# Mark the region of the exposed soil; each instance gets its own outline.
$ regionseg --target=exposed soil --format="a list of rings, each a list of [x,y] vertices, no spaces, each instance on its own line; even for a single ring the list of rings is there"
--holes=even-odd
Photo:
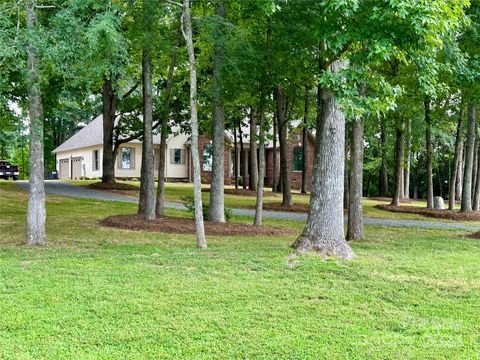
[[[254,191],[246,189],[224,189],[224,194],[229,195],[235,195],[249,197],[256,197],[256,191]],[[264,191],[263,196],[266,197],[276,197],[277,195],[276,193],[269,191]],[[205,188],[207,189],[202,189],[202,192],[210,192],[210,188]]]
[[[102,190],[134,190],[138,191],[139,187],[132,185],[124,183],[108,183],[96,182],[98,183],[94,183],[87,185],[88,188]]]
[[[468,236],[469,238],[480,239],[480,231],[469,235]]]
[[[182,234],[196,234],[195,222],[193,219],[176,217],[169,217],[159,218],[150,221],[144,220],[142,216],[137,214],[129,215],[116,215],[107,217],[99,222],[104,226],[139,231],[141,230],[155,232]],[[272,235],[289,235],[297,233],[291,229],[265,226],[257,226],[234,222],[221,223],[205,221],[205,231],[207,235],[215,235],[232,236],[236,235],[249,236],[255,236],[262,235],[267,236]]]
[[[416,214],[434,218],[454,220],[455,221],[480,221],[480,212],[474,212],[462,213],[457,210],[453,210],[453,211],[445,209],[429,209],[420,207],[408,206],[401,206],[397,207],[389,205],[376,205],[377,208],[393,212],[406,213]]]

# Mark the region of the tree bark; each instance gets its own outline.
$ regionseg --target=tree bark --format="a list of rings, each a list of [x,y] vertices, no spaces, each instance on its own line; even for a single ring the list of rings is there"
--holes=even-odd
[[[155,199],[154,176],[154,169],[153,138],[153,117],[152,68],[150,54],[148,49],[142,50],[142,68],[143,100],[143,136],[142,153],[141,176],[139,204],[138,212],[143,214],[145,220],[151,220],[155,219]]]
[[[250,147],[249,152],[250,166],[249,189],[255,191],[257,190],[258,178],[259,174],[258,172],[257,149],[257,127],[255,119],[255,113],[252,107],[250,110]]]
[[[277,190],[276,173],[277,175],[277,136],[278,130],[277,132],[278,126],[278,112],[276,107],[275,109],[273,119],[273,139],[272,158],[272,162],[273,160],[272,167],[272,192],[276,192]]]
[[[461,208],[461,212],[468,212],[472,211],[472,174],[473,166],[474,150],[476,131],[476,106],[472,104],[469,104],[468,109],[468,122],[467,137],[465,159],[465,165],[463,177],[463,188]]]
[[[395,157],[395,165],[394,188],[394,192],[391,205],[395,206],[399,206],[401,201],[402,192],[402,188],[401,184],[403,181],[403,154],[404,150],[403,137],[403,124],[400,119],[396,129]]]
[[[455,200],[457,201],[461,201],[463,192],[463,179],[464,169],[466,150],[464,144],[463,133],[462,136],[460,146],[460,156],[459,158],[456,182],[456,187]]]
[[[317,132],[314,158],[313,181],[312,192],[307,222],[302,233],[293,245],[297,253],[303,253],[315,250],[325,256],[334,256],[349,259],[356,257],[346,241],[344,232],[343,193],[344,159],[345,118],[331,89],[319,87],[317,98]],[[345,64],[339,61],[334,61],[330,67],[332,71],[339,71]]]
[[[453,210],[455,206],[456,192],[456,181],[459,169],[461,154],[462,133],[463,129],[463,110],[461,108],[458,121],[457,126],[455,149],[450,180],[449,187],[449,210]]]
[[[234,136],[234,169],[235,185],[235,189],[238,189],[239,165],[238,167],[238,152],[237,133],[237,128],[235,122],[234,124],[234,132],[233,130]]]
[[[113,89],[112,82],[110,78],[105,77],[102,90],[102,99],[103,131],[103,147],[102,170],[102,183],[115,183],[115,153],[113,137],[117,106],[118,106],[118,98]]]
[[[345,153],[344,162],[344,184],[343,201],[343,205],[344,209],[348,209],[349,205],[349,167],[348,169],[349,161],[349,149],[350,145],[349,128],[348,123],[346,123],[345,130],[345,150],[344,155]]]
[[[286,97],[284,93],[284,89],[280,86],[275,87],[276,95],[279,139],[280,145],[280,169],[282,184],[282,206],[288,207],[293,205],[291,193],[291,171],[288,151],[287,136],[287,130],[288,130],[286,114]]]
[[[27,212],[27,238],[26,240],[28,245],[42,245],[46,244],[46,235],[45,226],[46,216],[45,199],[44,176],[44,165],[43,126],[43,112],[41,100],[40,75],[37,66],[37,49],[31,37],[29,36],[27,50],[27,65],[28,69],[27,78],[28,104],[30,123],[30,133],[29,166],[30,173],[29,180],[29,194]],[[35,0],[30,0],[26,5],[27,27],[31,32],[36,26],[36,17],[35,8],[36,4]]]
[[[198,141],[199,134],[198,129],[197,104],[197,86],[196,63],[193,44],[192,28],[191,21],[189,0],[183,0],[182,25],[182,31],[187,45],[190,73],[190,100],[191,122],[191,144],[194,186],[194,196],[195,216],[197,243],[197,247],[203,249],[207,248],[207,244],[205,236],[203,215],[201,191],[200,164],[199,158]]]
[[[411,145],[412,141],[411,124],[411,120],[408,120],[407,127],[407,136],[405,156],[404,182],[404,185],[403,198],[408,199],[410,199],[410,178],[411,156]]]
[[[477,147],[477,169],[475,185],[473,199],[472,210],[475,211],[479,211],[480,209],[480,157],[479,150]]]
[[[478,137],[478,133],[476,130],[476,138],[474,148],[474,155],[472,169],[472,198],[473,200],[476,184],[477,173],[478,153],[479,141]],[[473,202],[472,205],[473,207]]]
[[[254,225],[260,226],[262,225],[263,205],[263,194],[265,171],[265,145],[264,147],[265,139],[265,130],[264,117],[265,119],[263,100],[263,93],[261,96],[261,102],[259,112],[259,168],[257,189],[255,217],[254,220]]]
[[[424,102],[425,115],[426,129],[426,151],[427,173],[427,208],[432,209],[434,208],[433,199],[434,194],[433,191],[433,153],[432,134],[431,136],[432,128],[430,110],[430,99],[426,98]]]
[[[364,131],[364,119],[360,118],[352,123],[351,132],[351,147],[350,145],[351,156],[349,190],[349,196],[347,236],[347,240],[358,240],[363,239],[364,235],[363,224],[362,194],[363,188],[363,169],[364,141],[363,137]],[[360,92],[360,96],[365,96],[365,85],[362,84]]]
[[[242,178],[242,185],[243,189],[246,189],[246,175],[245,160],[244,155],[245,157],[244,150],[243,138],[242,127],[242,122],[240,121],[238,125],[239,132],[240,152],[240,175]]]
[[[218,222],[225,222],[224,197],[224,155],[225,149],[224,145],[225,129],[225,111],[223,93],[223,81],[222,77],[224,52],[223,33],[222,29],[217,29],[218,33],[215,40],[213,56],[213,128],[212,127],[213,140],[212,176],[210,196],[208,220]],[[225,9],[223,1],[219,1],[216,5],[216,15],[224,19],[225,17]]]
[[[159,154],[158,181],[156,203],[155,212],[157,217],[164,217],[165,193],[165,180],[166,158],[168,130],[168,120],[170,112],[170,103],[173,84],[173,77],[176,64],[176,57],[178,44],[178,40],[175,48],[172,53],[167,77],[167,81],[165,95],[165,106],[161,121],[161,140]]]
[[[382,118],[380,122],[381,138],[381,156],[382,162],[381,160],[380,181],[380,187],[379,185],[380,194],[379,192],[380,197],[388,197],[388,179],[387,156],[386,132],[385,127],[385,120]]]
[[[307,169],[308,163],[307,165],[308,137],[308,122],[309,100],[308,87],[305,87],[304,110],[303,124],[302,135],[302,174],[301,193],[306,195],[307,191]]]

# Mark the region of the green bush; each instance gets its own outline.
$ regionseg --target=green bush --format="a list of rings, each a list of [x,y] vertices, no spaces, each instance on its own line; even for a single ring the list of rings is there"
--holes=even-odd
[[[181,199],[184,205],[187,209],[187,211],[194,215],[195,215],[195,211],[194,196],[192,195],[188,195],[181,198]],[[204,201],[202,203],[202,208],[203,218],[205,221],[208,220],[209,207],[209,203],[208,203]],[[225,207],[224,211],[225,219],[226,221],[230,221],[233,215],[233,210]]]

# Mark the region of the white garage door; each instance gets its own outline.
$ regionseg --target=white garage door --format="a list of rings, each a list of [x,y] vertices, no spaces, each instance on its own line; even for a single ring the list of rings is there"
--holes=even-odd
[[[59,178],[62,179],[68,179],[69,177],[69,160],[68,158],[66,159],[60,159],[59,162]]]

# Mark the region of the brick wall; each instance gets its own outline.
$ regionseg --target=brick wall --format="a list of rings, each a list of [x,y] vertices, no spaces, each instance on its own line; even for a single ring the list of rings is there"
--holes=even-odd
[[[302,173],[301,171],[293,171],[293,148],[297,146],[302,146],[302,130],[299,129],[292,133],[287,142],[289,158],[289,162],[292,169],[291,172],[292,188],[297,189],[301,189]],[[307,191],[311,191],[311,186],[312,182],[314,150],[315,146],[313,139],[310,135],[307,138],[307,159],[306,163],[307,167],[306,175],[307,179]],[[272,186],[273,174],[273,149],[268,149],[266,156],[266,171],[265,186]],[[280,155],[278,146],[277,145],[276,158],[276,180],[278,184],[280,170]]]
[[[199,150],[200,164],[202,183],[210,184],[212,177],[212,171],[203,171],[203,149],[205,144],[211,144],[211,139],[207,134],[203,134],[199,136]],[[227,186],[231,184],[230,172],[231,150],[229,144],[225,143],[224,158],[224,182]],[[191,174],[191,179],[193,179],[193,168]]]

